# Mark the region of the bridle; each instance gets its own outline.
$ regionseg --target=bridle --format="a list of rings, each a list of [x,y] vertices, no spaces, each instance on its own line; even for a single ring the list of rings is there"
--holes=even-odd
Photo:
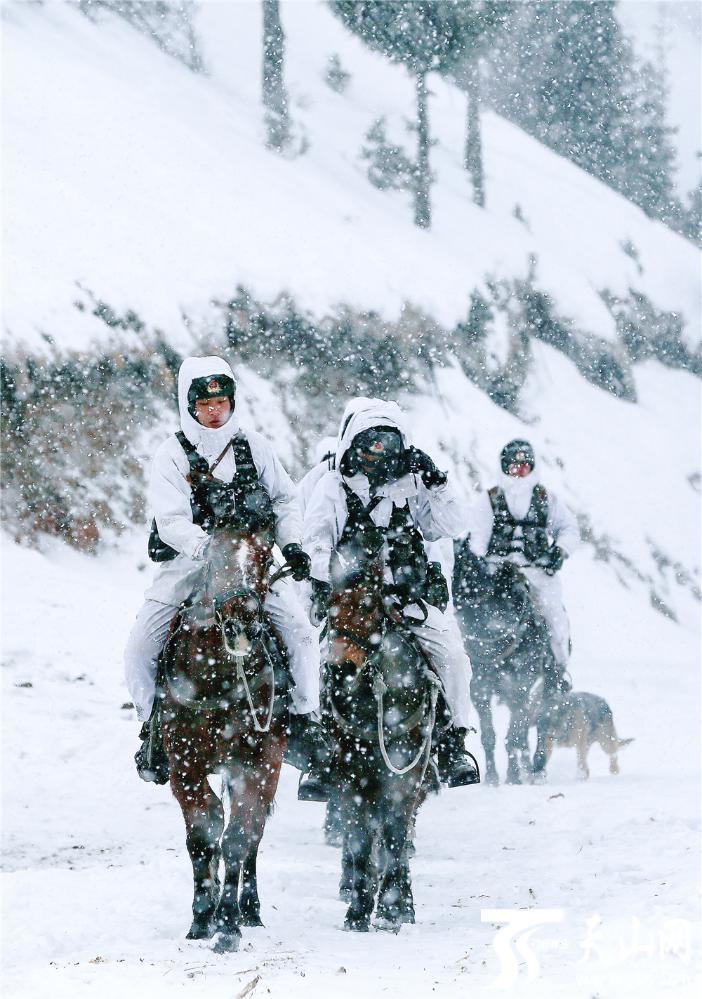
[[[248,587],[239,587],[230,590],[213,598],[215,622],[221,635],[223,649],[227,657],[235,662],[236,675],[244,690],[248,706],[251,713],[254,730],[258,733],[264,733],[269,731],[272,720],[276,695],[275,680],[275,668],[264,637],[265,619],[263,600],[256,591]],[[263,725],[259,720],[254,705],[250,687],[244,668],[244,662],[257,644],[262,647],[269,675],[270,685],[270,697]],[[252,623],[256,626],[251,633],[247,628],[244,644],[232,648],[227,630],[228,621],[223,612],[223,605],[234,599],[241,599],[256,602],[256,616]],[[282,566],[273,574],[268,582],[268,590],[278,581],[291,573],[290,567]]]
[[[348,689],[356,688],[366,673],[370,674],[371,689],[377,705],[376,726],[379,751],[386,767],[393,775],[402,776],[415,768],[425,754],[425,767],[428,762],[431,751],[431,743],[436,713],[436,704],[441,684],[439,679],[430,667],[426,654],[413,639],[399,612],[393,608],[389,608],[381,601],[381,627],[384,633],[389,622],[395,625],[401,640],[420,654],[424,668],[423,673],[429,684],[429,689],[418,708],[414,712],[395,727],[395,733],[398,737],[426,724],[426,732],[420,748],[410,763],[403,767],[396,767],[391,760],[387,751],[384,728],[384,696],[388,688],[377,661],[373,654],[378,651],[381,641],[372,642],[347,629],[329,627],[330,637],[337,635],[346,638],[368,654]],[[367,738],[367,732],[344,717],[334,701],[334,693],[330,690],[329,703],[334,721],[344,731],[359,738]]]

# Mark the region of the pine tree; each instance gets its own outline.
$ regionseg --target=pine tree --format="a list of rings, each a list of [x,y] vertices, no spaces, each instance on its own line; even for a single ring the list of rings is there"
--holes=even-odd
[[[285,38],[280,17],[279,4],[278,0],[262,0],[263,18],[263,64],[262,95],[268,146],[277,151],[285,150],[291,139],[287,92],[284,81],[284,68]]]
[[[514,4],[502,2],[469,2],[465,1],[452,7],[451,14],[454,21],[454,32],[457,40],[450,54],[444,61],[444,70],[467,94],[466,136],[464,154],[464,166],[471,179],[474,202],[482,208],[485,203],[484,176],[480,127],[481,83],[480,55],[493,43],[504,20],[509,16]]]
[[[672,131],[665,122],[665,81],[650,63],[638,65],[631,45],[616,19],[616,4],[610,0],[584,0],[577,2],[515,4],[498,44],[490,51],[487,84],[490,103],[501,113],[541,141],[656,216],[669,222],[675,209],[673,182],[675,152],[671,142]]]
[[[676,130],[667,125],[665,107],[666,85],[661,72],[651,62],[644,62],[630,73],[631,87],[630,101],[631,115],[626,148],[622,149],[622,159],[614,169],[614,186],[644,210],[650,216],[667,221],[675,213],[677,200],[674,187],[676,151],[671,140]]]
[[[430,187],[431,179],[429,156],[431,143],[430,136],[426,77],[430,71],[444,71],[453,64],[463,43],[458,32],[458,12],[464,0],[448,0],[429,2],[406,0],[389,0],[381,3],[374,0],[331,0],[332,9],[348,28],[358,35],[372,48],[404,66],[414,79],[416,98],[415,126],[417,135],[417,151],[414,194],[415,224],[422,228],[429,228],[431,223]]]

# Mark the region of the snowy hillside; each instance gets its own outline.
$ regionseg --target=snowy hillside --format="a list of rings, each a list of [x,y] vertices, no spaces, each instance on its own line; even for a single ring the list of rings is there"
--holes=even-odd
[[[39,344],[41,330],[80,346],[101,329],[76,313],[77,282],[120,311],[130,308],[183,343],[181,309],[200,311],[212,296],[230,295],[239,283],[266,300],[285,290],[318,316],[340,302],[394,316],[408,300],[448,326],[466,317],[470,291],[490,277],[526,276],[530,255],[536,255],[538,285],[554,297],[560,312],[594,335],[613,338],[615,325],[597,293],[605,289],[625,297],[630,286],[646,293],[658,307],[683,314],[691,343],[699,342],[697,250],[611,191],[500,119],[484,116],[487,211],[473,207],[461,162],[465,109],[461,94],[432,76],[431,128],[434,139],[434,226],[428,234],[413,227],[407,194],[379,192],[369,184],[359,153],[373,120],[386,115],[393,140],[412,145],[403,122],[413,114],[413,87],[409,77],[347,33],[322,4],[314,1],[282,3],[287,43],[286,70],[294,122],[309,148],[302,156],[282,160],[263,148],[260,100],[260,10],[257,3],[210,3],[200,8],[196,23],[209,76],[196,75],[109,13],[95,24],[67,5],[4,4],[4,128],[5,326],[12,337]],[[338,53],[352,80],[343,95],[333,92],[322,79],[330,54]],[[517,205],[526,222],[512,217]],[[632,244],[635,260],[622,246]]]
[[[194,73],[108,11],[89,20],[73,4],[3,3],[3,353],[17,369],[44,357],[51,375],[75,349],[76,400],[28,408],[24,423],[56,423],[43,450],[49,488],[68,466],[88,502],[114,503],[95,558],[53,539],[26,535],[12,517],[2,543],[4,941],[6,986],[13,997],[165,995],[184,987],[193,997],[491,995],[501,966],[493,947],[496,920],[481,922],[481,909],[558,908],[564,922],[535,936],[542,977],[528,985],[524,965],[519,994],[542,997],[650,997],[696,995],[699,863],[700,380],[658,345],[637,357],[627,350],[602,291],[628,301],[633,290],[661,314],[679,316],[685,348],[692,355],[700,345],[700,254],[693,246],[496,115],[483,116],[487,208],[473,207],[461,161],[465,110],[462,95],[438,78],[431,78],[433,226],[427,233],[414,227],[408,194],[380,192],[369,183],[359,152],[373,120],[386,116],[390,138],[409,147],[413,92],[407,74],[361,46],[316,0],[283,1],[287,81],[300,155],[281,158],[265,149],[260,101],[260,5],[256,2],[200,4],[195,23],[206,73]],[[239,285],[267,305],[285,294],[320,326],[340,307],[385,318],[411,383],[400,395],[418,442],[458,479],[466,501],[493,482],[501,444],[518,433],[534,441],[543,482],[558,489],[579,517],[584,545],[562,572],[571,619],[575,686],[607,697],[620,735],[637,739],[621,756],[622,775],[613,779],[597,747],[591,752],[592,781],[578,785],[571,750],[556,754],[547,787],[452,790],[429,802],[420,819],[414,873],[419,923],[391,940],[377,933],[360,940],[340,931],[343,909],[335,899],[338,854],[322,844],[320,807],[295,803],[294,774],[287,766],[260,858],[264,930],[247,932],[242,953],[215,960],[206,946],[184,943],[190,876],[179,811],[168,790],[142,785],[131,770],[137,727],[122,681],[121,652],[147,580],[142,468],[175,421],[148,368],[131,410],[105,388],[103,451],[84,422],[89,362],[107,351],[114,371],[151,341],[136,323],[125,331],[93,307],[97,298],[122,316],[130,310],[179,354],[225,345],[213,299],[229,300]],[[605,343],[626,370],[632,392],[614,395],[585,378],[568,353],[530,332],[515,405],[502,409],[479,387],[460,354],[457,324],[466,322],[472,291],[529,279],[586,343]],[[271,355],[263,335],[256,356],[225,347],[238,373],[240,416],[270,437],[297,477],[319,433],[333,431],[345,401],[313,383],[330,375]],[[432,368],[416,363],[417,346],[397,321],[407,303],[441,328],[446,352]],[[488,331],[489,349],[500,359],[509,350],[511,297]],[[333,52],[352,77],[343,94],[328,88],[323,73]]]

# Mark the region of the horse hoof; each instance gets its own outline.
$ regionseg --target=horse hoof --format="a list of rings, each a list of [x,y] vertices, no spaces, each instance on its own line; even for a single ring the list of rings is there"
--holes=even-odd
[[[340,888],[338,895],[339,900],[348,904],[351,900],[352,892],[350,888]]]
[[[415,924],[415,914],[414,910],[407,910],[402,912],[402,923],[407,924]]]
[[[399,933],[403,921],[401,917],[393,918],[386,916],[378,916],[374,921],[374,928],[379,931],[387,932],[391,932],[395,934]]]
[[[370,926],[370,922],[369,917],[349,917],[347,916],[345,920],[344,927],[345,930],[355,932],[369,932]]]
[[[499,777],[496,771],[487,771],[483,783],[488,786],[494,787],[499,786]]]
[[[506,779],[506,783],[512,785],[522,785],[522,780],[521,776],[518,771],[513,771],[507,773]]]
[[[259,914],[255,913],[247,914],[242,913],[240,921],[240,925],[250,928],[255,927],[263,927],[264,925]]]
[[[186,936],[186,939],[191,940],[207,939],[211,938],[214,932],[214,926],[211,920],[204,923],[198,920],[194,920],[189,931]]]
[[[220,931],[217,935],[217,939],[212,950],[217,954],[230,953],[238,951],[241,939],[241,934],[238,930],[235,932],[224,932]]]
[[[531,783],[534,785],[542,785],[546,784],[546,773],[543,769],[542,771],[534,772],[531,775]]]

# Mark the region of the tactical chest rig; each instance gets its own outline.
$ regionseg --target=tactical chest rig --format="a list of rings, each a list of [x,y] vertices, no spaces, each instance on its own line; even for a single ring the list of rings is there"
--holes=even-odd
[[[215,479],[206,459],[200,455],[181,430],[175,434],[188,459],[190,470],[188,480],[191,486],[191,495],[190,499],[193,521],[208,533],[212,532],[216,522],[245,530],[254,530],[274,534],[276,521],[271,499],[259,479],[248,440],[243,434],[236,434],[229,443],[233,454],[236,468],[233,480],[229,484]],[[173,560],[179,553],[160,539],[155,518],[152,522],[148,545],[148,553],[151,561],[162,562]],[[218,491],[218,507],[223,504],[227,510],[226,515],[216,514],[212,507],[211,492],[213,486]]]
[[[547,531],[548,507],[548,499],[546,489],[538,483],[534,488],[527,513],[523,519],[516,519],[509,510],[503,490],[498,487],[491,488],[488,493],[494,516],[493,528],[486,556],[505,557],[514,553],[523,554],[528,563],[536,561],[549,550],[549,539]]]
[[[448,602],[448,588],[439,563],[428,561],[422,535],[413,523],[408,500],[402,508],[394,505],[388,526],[384,528],[377,525],[372,520],[371,514],[383,497],[375,496],[366,507],[360,497],[342,481],[347,503],[347,520],[337,547],[347,564],[360,565],[378,553],[386,541],[388,546],[388,565],[392,573],[393,583],[389,590],[404,605],[423,600],[444,610]]]

